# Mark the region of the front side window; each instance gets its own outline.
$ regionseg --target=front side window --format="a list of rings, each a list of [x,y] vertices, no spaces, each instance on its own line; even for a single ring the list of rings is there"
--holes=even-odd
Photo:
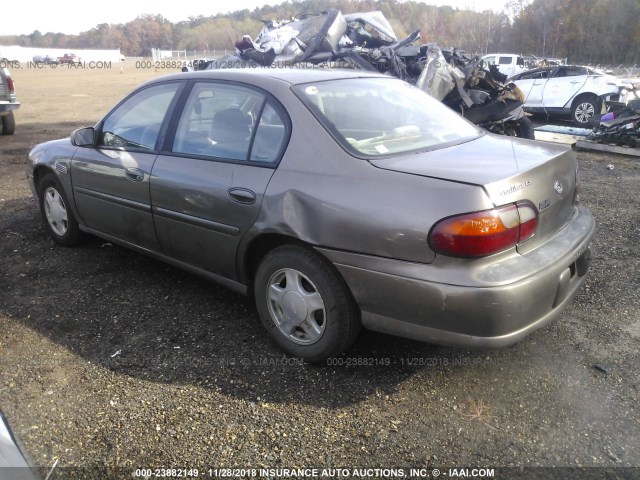
[[[405,82],[391,78],[353,78],[297,85],[293,89],[296,94],[314,114],[324,126],[345,149],[356,156],[381,156],[425,149],[437,148],[475,138],[482,134],[481,130],[423,91]]]
[[[520,79],[518,80],[529,80],[542,79],[546,79],[548,75],[548,71],[535,71],[530,73],[524,74],[518,78]]]
[[[588,75],[588,71],[587,68],[583,67],[575,67],[571,68],[567,68],[565,69],[566,73],[566,76],[581,76]]]
[[[136,93],[129,98],[107,117],[103,124],[99,141],[100,146],[151,150],[155,148],[161,126],[173,99],[181,84],[177,83],[167,83],[146,88]]]

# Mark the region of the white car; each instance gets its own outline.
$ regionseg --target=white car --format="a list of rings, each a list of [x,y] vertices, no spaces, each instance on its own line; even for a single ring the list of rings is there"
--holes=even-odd
[[[606,96],[605,100],[618,101],[626,83],[616,77],[592,68],[581,66],[556,66],[533,69],[513,76],[508,80],[515,83],[522,91],[525,97],[524,107],[527,112],[536,113],[543,113],[549,116],[553,115],[570,116],[574,124],[583,128],[589,128],[591,124],[590,119],[601,111],[601,97]]]

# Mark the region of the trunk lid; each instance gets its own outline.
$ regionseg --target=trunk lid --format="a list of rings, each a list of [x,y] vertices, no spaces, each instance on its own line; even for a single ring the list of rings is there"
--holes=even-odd
[[[573,202],[576,185],[576,175],[577,161],[573,152],[566,147],[544,142],[494,136],[488,134],[470,142],[429,152],[390,158],[370,160],[372,164],[379,168],[410,174],[481,186],[495,206],[524,201],[530,201],[538,212],[538,226],[533,237],[518,246],[518,251],[523,253],[542,243],[565,225],[571,218],[575,209]]]

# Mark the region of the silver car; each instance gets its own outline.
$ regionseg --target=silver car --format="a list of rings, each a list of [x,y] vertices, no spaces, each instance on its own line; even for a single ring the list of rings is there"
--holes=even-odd
[[[377,74],[333,70],[245,69],[183,73],[155,79],[142,85],[113,108],[95,127],[80,129],[67,138],[38,145],[30,152],[28,175],[48,232],[60,245],[75,245],[88,233],[131,248],[254,297],[261,320],[275,343],[291,355],[318,362],[344,351],[355,340],[361,327],[423,341],[452,345],[498,347],[513,344],[550,321],[570,302],[587,275],[595,223],[589,211],[579,204],[576,158],[571,150],[561,146],[487,134],[417,88],[399,80]]]

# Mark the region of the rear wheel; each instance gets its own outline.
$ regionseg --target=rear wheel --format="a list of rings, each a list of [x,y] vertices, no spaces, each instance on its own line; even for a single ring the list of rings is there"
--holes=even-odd
[[[69,203],[62,187],[53,173],[47,173],[38,184],[39,200],[40,209],[46,227],[49,233],[55,242],[64,246],[74,246],[81,242],[83,238],[83,234],[73,213],[68,207]]]
[[[15,126],[16,126],[14,114],[12,111],[8,115],[1,117],[2,123],[2,135],[12,135],[15,131]]]
[[[343,280],[328,261],[309,248],[293,245],[279,247],[267,254],[259,266],[255,278],[255,298],[258,311],[263,324],[276,344],[288,354],[313,362],[321,362],[346,350],[354,341],[360,330],[359,313],[351,294]]]

